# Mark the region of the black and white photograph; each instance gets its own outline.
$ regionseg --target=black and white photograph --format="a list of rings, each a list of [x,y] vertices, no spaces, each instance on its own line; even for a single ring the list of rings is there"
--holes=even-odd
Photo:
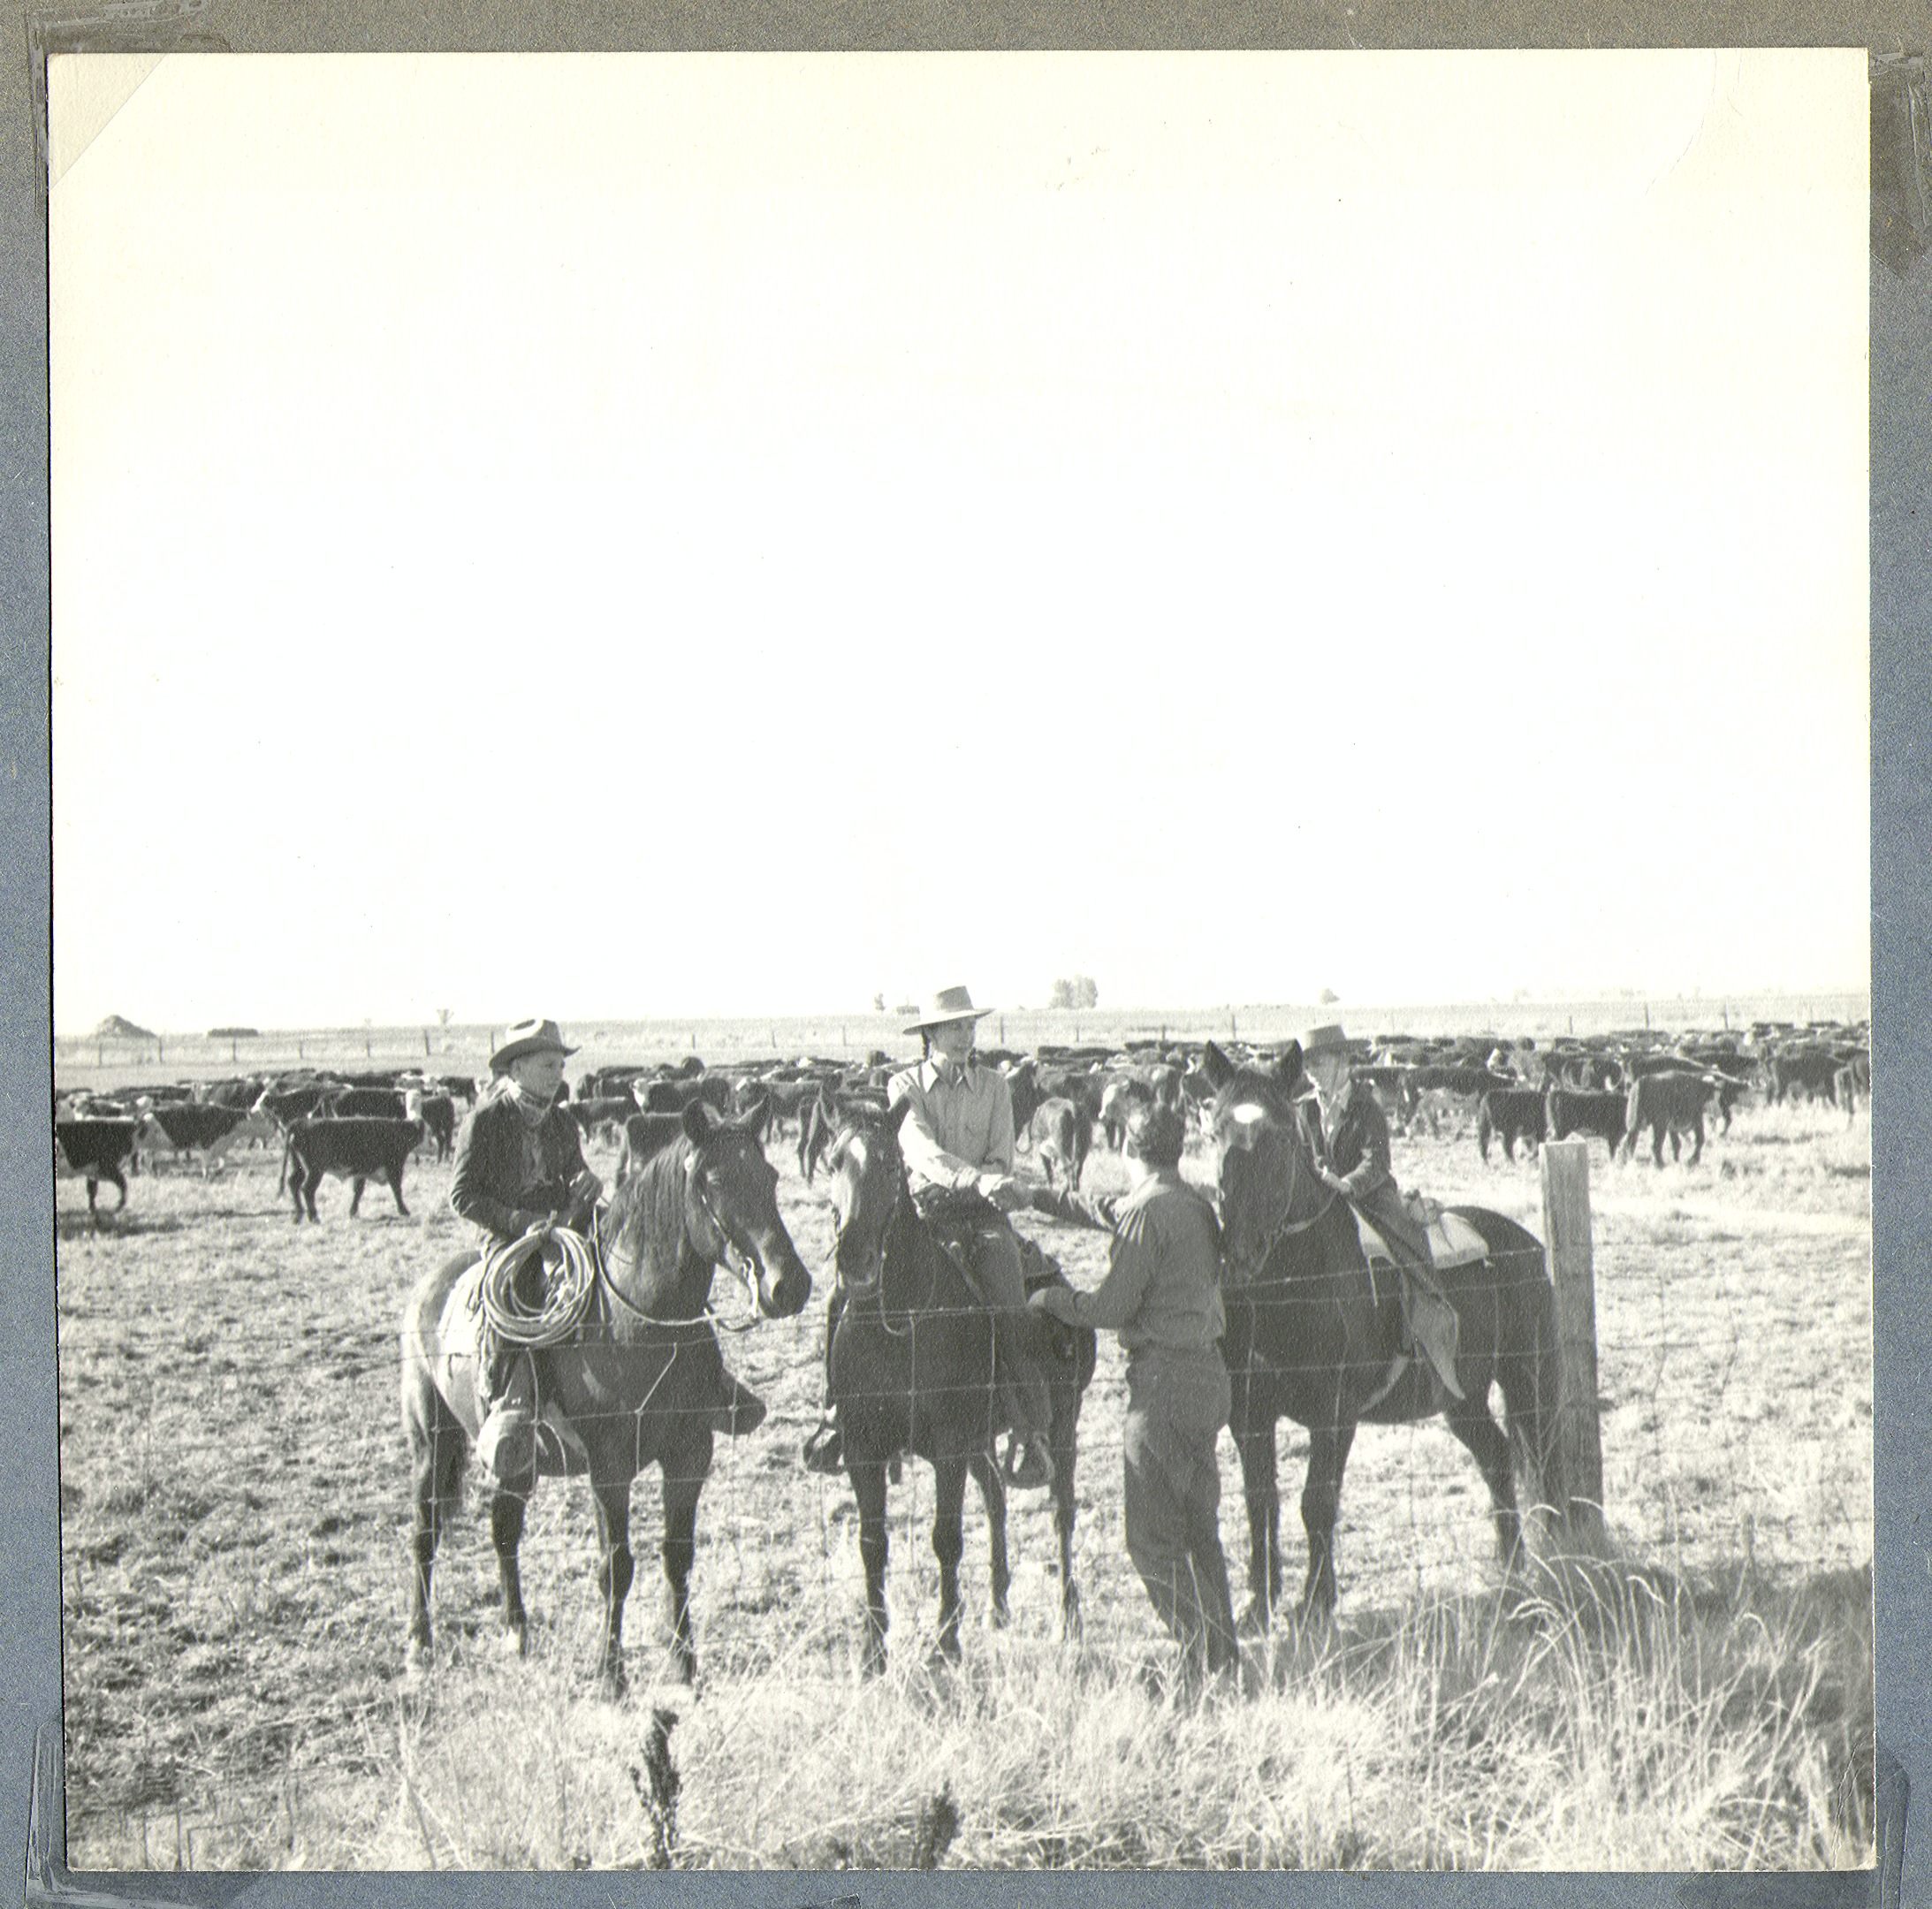
[[[1845,1871],[1881,1861],[1875,1610],[1871,509],[1872,59],[1862,47],[1583,52],[62,54],[47,61],[53,1079],[64,1834],[78,1871]]]

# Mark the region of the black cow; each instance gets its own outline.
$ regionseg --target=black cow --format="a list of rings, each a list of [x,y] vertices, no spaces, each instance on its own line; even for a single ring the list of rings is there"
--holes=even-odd
[[[1057,1098],[1045,1101],[1034,1112],[1029,1127],[1038,1156],[1044,1167],[1049,1188],[1054,1183],[1054,1163],[1058,1160],[1068,1185],[1076,1192],[1092,1141],[1092,1122],[1084,1108],[1068,1099]]]
[[[1688,1073],[1664,1073],[1642,1076],[1631,1082],[1625,1103],[1626,1154],[1632,1159],[1639,1135],[1646,1126],[1651,1129],[1654,1164],[1662,1167],[1662,1143],[1668,1131],[1674,1160],[1681,1157],[1681,1134],[1693,1133],[1695,1143],[1690,1164],[1698,1164],[1705,1140],[1704,1111],[1718,1092],[1718,1083],[1709,1076]]]
[[[1557,1141],[1576,1134],[1594,1134],[1606,1141],[1613,1160],[1625,1137],[1626,1093],[1609,1091],[1573,1089],[1552,1084],[1544,1099],[1548,1137]]]
[[[602,1131],[620,1132],[625,1123],[635,1113],[635,1102],[628,1095],[622,1097],[609,1096],[570,1101],[565,1105],[586,1141]]]
[[[245,1109],[232,1106],[183,1102],[154,1105],[139,1130],[136,1139],[152,1150],[160,1137],[172,1146],[178,1160],[184,1152],[200,1152],[204,1178],[213,1159],[222,1151],[223,1145],[247,1115]]]
[[[1507,1159],[1513,1162],[1515,1144],[1520,1139],[1532,1154],[1547,1125],[1543,1094],[1532,1088],[1493,1089],[1484,1094],[1478,1107],[1477,1135],[1481,1159],[1487,1165],[1491,1137],[1502,1140]]]
[[[1793,1101],[1801,1097],[1835,1102],[1839,1058],[1830,1051],[1821,1048],[1796,1048],[1769,1054],[1764,1063],[1768,1097],[1773,1105],[1783,1103],[1788,1092]]]
[[[294,1219],[319,1220],[314,1197],[325,1174],[353,1181],[351,1215],[356,1214],[366,1182],[380,1178],[390,1185],[399,1215],[408,1217],[402,1194],[402,1170],[425,1134],[420,1120],[368,1117],[320,1117],[298,1121],[288,1129],[282,1168],[294,1199]]]
[[[128,1187],[121,1167],[133,1151],[138,1123],[133,1119],[87,1118],[55,1121],[55,1137],[60,1152],[71,1171],[86,1178],[90,1222],[95,1232],[100,1230],[96,1201],[98,1186],[103,1179],[118,1188],[117,1212],[126,1208]]]
[[[404,1091],[393,1088],[355,1085],[332,1092],[323,1104],[330,1116],[342,1118],[367,1117],[395,1120],[407,1117]]]

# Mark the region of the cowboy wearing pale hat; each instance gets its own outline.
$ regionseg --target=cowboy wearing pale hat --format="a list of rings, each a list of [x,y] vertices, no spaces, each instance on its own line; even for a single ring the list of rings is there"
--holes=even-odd
[[[990,1304],[994,1323],[997,1367],[1012,1427],[1007,1462],[1008,1481],[1022,1489],[1046,1486],[1053,1479],[1050,1450],[1051,1402],[1046,1381],[1027,1350],[1030,1326],[1019,1240],[1002,1215],[1026,1205],[1026,1190],[1014,1176],[1015,1130],[1010,1086],[1000,1070],[976,1061],[976,1023],[993,1010],[975,1008],[967,987],[955,985],[933,993],[903,1031],[922,1036],[922,1063],[892,1076],[887,1087],[888,1107],[910,1101],[899,1138],[914,1197],[945,1190],[975,1192],[998,1210],[975,1227],[969,1267]],[[836,1428],[828,1419],[807,1443],[806,1464],[814,1471],[836,1472],[840,1459]]]
[[[481,1228],[485,1253],[551,1220],[580,1231],[590,1223],[603,1184],[583,1160],[580,1130],[560,1098],[565,1059],[578,1050],[565,1044],[556,1021],[534,1018],[512,1026],[489,1059],[493,1081],[467,1120],[458,1141],[451,1204],[459,1215]],[[535,1464],[537,1417],[534,1356],[502,1341],[484,1324],[479,1355],[479,1403],[484,1414],[475,1446],[480,1462],[504,1484],[529,1480]],[[764,1417],[764,1404],[726,1373],[712,1427],[728,1432],[751,1431]],[[531,1312],[541,1308],[544,1280],[543,1256],[532,1253],[517,1273],[518,1298]]]
[[[1300,1040],[1302,1069],[1312,1087],[1320,1115],[1306,1124],[1317,1152],[1316,1170],[1325,1184],[1366,1217],[1387,1243],[1400,1272],[1406,1327],[1446,1388],[1458,1399],[1465,1396],[1455,1373],[1459,1321],[1454,1307],[1436,1280],[1424,1231],[1405,1205],[1393,1175],[1388,1124],[1368,1084],[1353,1078],[1348,1039],[1341,1025],[1329,1023],[1308,1029]]]

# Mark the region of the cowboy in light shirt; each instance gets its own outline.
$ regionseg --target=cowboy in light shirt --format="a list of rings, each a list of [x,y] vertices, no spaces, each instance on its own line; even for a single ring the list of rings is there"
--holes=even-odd
[[[893,1076],[886,1090],[889,1108],[910,1101],[899,1138],[915,1200],[942,1191],[976,1193],[997,1209],[973,1228],[970,1269],[989,1304],[994,1325],[997,1372],[1013,1430],[1005,1466],[1008,1482],[1019,1488],[1044,1487],[1053,1477],[1049,1441],[1052,1411],[1047,1382],[1026,1349],[1032,1336],[1018,1237],[1001,1215],[1027,1205],[1027,1189],[1013,1176],[1015,1135],[1010,1086],[998,1069],[978,1063],[974,1052],[976,1023],[991,1010],[976,1010],[965,986],[939,990],[906,1032],[922,1034],[925,1053],[922,1062]],[[817,1472],[835,1473],[840,1461],[840,1441],[829,1418],[815,1432],[806,1447],[806,1466]]]

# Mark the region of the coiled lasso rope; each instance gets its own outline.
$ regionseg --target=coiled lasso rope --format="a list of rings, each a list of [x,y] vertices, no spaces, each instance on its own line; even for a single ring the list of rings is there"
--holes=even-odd
[[[536,1228],[492,1250],[485,1259],[478,1289],[481,1306],[492,1328],[507,1342],[541,1348],[567,1340],[587,1311],[597,1278],[596,1248],[585,1236],[560,1225]],[[560,1252],[560,1270],[547,1280],[544,1301],[535,1312],[527,1307],[515,1291],[514,1278],[533,1253],[542,1254],[553,1244]]]

